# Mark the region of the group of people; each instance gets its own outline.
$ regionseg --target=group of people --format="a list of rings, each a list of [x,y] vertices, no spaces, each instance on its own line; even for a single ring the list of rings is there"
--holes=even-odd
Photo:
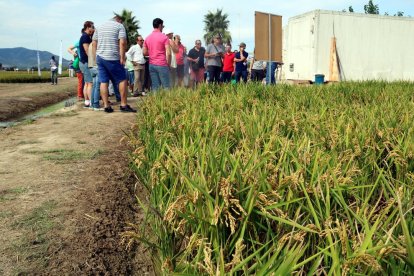
[[[164,29],[164,21],[158,17],[153,20],[153,31],[145,39],[140,34],[136,39],[136,44],[127,49],[127,36],[121,17],[117,16],[95,29],[93,21],[85,21],[80,39],[67,49],[75,57],[72,65],[78,77],[78,98],[84,101],[85,107],[89,107],[95,110],[102,110],[109,113],[114,112],[108,99],[108,90],[112,86],[117,99],[120,103],[120,110],[124,112],[137,112],[127,104],[128,88],[133,96],[145,96],[147,90],[156,91],[162,88],[167,89],[177,86],[184,86],[193,87],[205,81],[212,83],[227,83],[233,80],[247,82],[249,70],[252,81],[262,81],[265,77],[266,64],[262,61],[252,60],[248,71],[248,54],[245,43],[240,43],[238,51],[232,51],[231,44],[223,45],[221,34],[216,34],[206,48],[202,47],[201,40],[196,40],[194,47],[187,52],[186,48],[181,42],[181,37],[168,29]],[[102,98],[103,106],[99,105]],[[79,66],[75,66],[78,60]],[[190,77],[185,81],[186,76]]]
[[[127,102],[127,75],[125,71],[126,57],[126,49],[127,39],[125,27],[123,26],[121,17],[115,16],[112,20],[108,21],[96,29],[92,21],[86,21],[81,31],[81,38],[72,46],[67,50],[74,56],[75,60],[79,58],[78,85],[78,98],[84,100],[85,107],[93,108],[93,110],[102,110],[108,113],[114,112],[109,99],[109,86],[110,80],[119,94],[117,98],[120,103],[120,112],[136,112],[136,110],[130,107]],[[102,98],[103,108],[99,103]]]
[[[171,30],[164,29],[163,19],[157,18],[153,20],[153,31],[145,40],[143,44],[143,50],[144,56],[149,56],[149,73],[152,83],[152,89],[157,90],[162,87],[167,89],[176,85],[183,86],[182,77],[188,72],[190,76],[188,86],[191,87],[205,81],[212,83],[229,82],[234,79],[236,83],[242,81],[247,82],[249,70],[250,72],[251,80],[261,82],[266,76],[266,63],[259,60],[252,59],[248,71],[248,54],[245,43],[240,43],[239,50],[233,52],[231,44],[223,45],[221,34],[216,34],[211,42],[206,48],[202,47],[201,40],[196,40],[194,47],[187,52],[185,46],[181,44],[181,40],[179,35],[175,35]],[[276,67],[272,64],[270,73],[273,77],[269,82],[274,83],[274,75]],[[186,63],[189,67],[187,70]]]

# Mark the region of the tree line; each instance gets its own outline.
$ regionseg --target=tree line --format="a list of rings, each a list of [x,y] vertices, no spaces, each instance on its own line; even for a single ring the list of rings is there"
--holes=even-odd
[[[380,13],[379,7],[378,4],[374,4],[372,0],[369,0],[367,4],[365,5],[364,6],[364,10],[365,14],[375,14],[379,15]],[[345,12],[349,12],[353,13],[354,11],[353,7],[349,5],[348,10],[344,9],[341,11]],[[399,17],[404,16],[404,12],[402,11],[396,11],[398,12],[393,15]],[[384,15],[388,16],[391,15],[387,12],[385,12]]]

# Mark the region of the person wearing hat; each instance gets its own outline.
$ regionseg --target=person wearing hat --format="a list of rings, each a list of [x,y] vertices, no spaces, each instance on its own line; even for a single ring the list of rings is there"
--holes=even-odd
[[[168,37],[170,46],[169,49],[166,54],[167,54],[167,60],[169,64],[170,72],[169,71],[170,77],[170,83],[171,87],[175,87],[177,83],[177,65],[175,53],[178,52],[178,46],[173,48],[171,45],[175,44],[175,41],[173,41],[173,36],[174,32],[173,31],[169,29],[164,29],[164,34]]]
[[[218,33],[217,35],[215,35],[213,39],[213,43],[212,43],[208,45],[206,50],[205,57],[207,60],[207,69],[209,76],[209,82],[214,83],[219,83],[220,81],[220,76],[222,69],[223,64],[222,59],[223,56],[225,52],[224,46],[222,45],[222,41],[221,37]]]
[[[242,42],[239,46],[239,52],[236,53],[234,58],[235,64],[235,76],[236,82],[240,82],[240,78],[242,78],[245,83],[247,82],[247,74],[248,76],[247,67],[247,62],[248,54],[245,50],[246,46],[246,44]]]

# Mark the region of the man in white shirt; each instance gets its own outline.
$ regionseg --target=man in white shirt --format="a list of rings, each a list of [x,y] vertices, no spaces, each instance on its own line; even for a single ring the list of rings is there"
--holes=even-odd
[[[143,87],[144,80],[145,74],[145,65],[146,61],[143,54],[143,46],[144,40],[142,36],[138,36],[137,39],[137,44],[131,47],[126,54],[127,59],[131,61],[134,66],[134,91],[133,96],[136,97],[141,95],[145,97],[145,93]]]

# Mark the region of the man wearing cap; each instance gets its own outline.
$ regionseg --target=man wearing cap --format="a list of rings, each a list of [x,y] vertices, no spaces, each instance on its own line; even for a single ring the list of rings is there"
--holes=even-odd
[[[214,36],[213,43],[209,44],[207,47],[206,51],[205,56],[207,60],[207,69],[209,76],[209,82],[214,83],[219,83],[220,81],[220,76],[222,69],[223,64],[222,62],[222,58],[224,54],[225,50],[222,44],[221,36],[218,34]]]
[[[248,76],[247,69],[247,60],[248,54],[245,50],[246,46],[246,44],[242,42],[239,46],[239,52],[236,53],[234,58],[235,64],[235,76],[236,82],[240,82],[240,78],[242,78],[245,83],[247,82],[247,74]]]
[[[170,89],[170,83],[169,68],[170,60],[168,60],[170,56],[170,46],[175,49],[174,45],[171,45],[169,40],[167,36],[162,33],[163,27],[164,29],[163,20],[159,18],[155,18],[153,21],[153,31],[145,40],[143,50],[144,56],[149,56],[149,71],[152,83],[152,90],[156,91],[162,87],[166,89]]]

